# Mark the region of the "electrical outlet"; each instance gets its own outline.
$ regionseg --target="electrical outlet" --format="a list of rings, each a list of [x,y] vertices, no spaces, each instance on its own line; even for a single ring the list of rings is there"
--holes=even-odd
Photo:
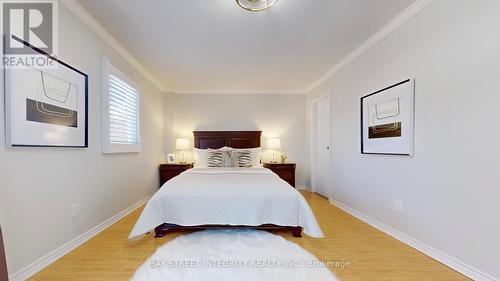
[[[76,217],[80,215],[80,204],[78,203],[76,203],[71,206],[72,213],[72,217]]]
[[[403,201],[401,200],[395,200],[394,203],[394,210],[401,213],[402,211],[403,213]]]

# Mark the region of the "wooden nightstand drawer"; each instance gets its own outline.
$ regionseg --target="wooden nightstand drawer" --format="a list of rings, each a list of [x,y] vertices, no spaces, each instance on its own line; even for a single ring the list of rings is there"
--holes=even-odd
[[[174,177],[187,170],[193,167],[193,164],[161,164],[159,168],[160,184],[160,188],[166,182]]]
[[[281,178],[287,182],[292,186],[295,187],[295,174],[296,164],[292,163],[283,163],[285,164],[277,163],[266,163],[265,162],[264,167],[269,169],[273,171],[275,173]]]

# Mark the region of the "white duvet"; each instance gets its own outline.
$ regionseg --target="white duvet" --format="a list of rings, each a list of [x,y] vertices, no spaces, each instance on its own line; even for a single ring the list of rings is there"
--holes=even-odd
[[[323,237],[323,234],[308,204],[302,195],[270,170],[261,167],[243,168],[214,168],[198,167],[186,171],[165,183],[157,193],[150,199],[129,236],[129,239],[137,237],[150,231],[160,224],[167,223],[188,226],[213,224],[226,225],[241,225],[256,226],[264,224],[272,224],[284,226],[302,226],[305,234],[314,237]]]

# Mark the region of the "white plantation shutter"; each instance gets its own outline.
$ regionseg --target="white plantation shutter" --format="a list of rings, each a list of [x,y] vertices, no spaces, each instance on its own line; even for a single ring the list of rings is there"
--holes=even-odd
[[[140,94],[135,83],[121,72],[106,59],[103,62],[103,98],[103,149],[104,153],[115,153],[140,152]]]
[[[109,123],[110,143],[127,144],[140,144],[139,103],[138,93],[137,90],[111,73],[109,76]]]

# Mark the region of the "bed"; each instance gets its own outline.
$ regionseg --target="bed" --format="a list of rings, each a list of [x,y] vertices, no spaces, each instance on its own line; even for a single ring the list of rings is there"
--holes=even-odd
[[[283,230],[292,232],[293,236],[300,237],[302,232],[313,237],[323,237],[321,230],[307,202],[299,192],[268,169],[257,166],[246,168],[219,168],[197,167],[187,170],[164,184],[156,194],[150,199],[129,236],[130,239],[138,237],[154,229],[156,238],[165,236],[169,232],[184,230],[221,229],[234,228],[269,230]],[[247,149],[260,147],[261,131],[194,131],[194,147],[200,149],[218,149],[226,146],[238,149]]]

